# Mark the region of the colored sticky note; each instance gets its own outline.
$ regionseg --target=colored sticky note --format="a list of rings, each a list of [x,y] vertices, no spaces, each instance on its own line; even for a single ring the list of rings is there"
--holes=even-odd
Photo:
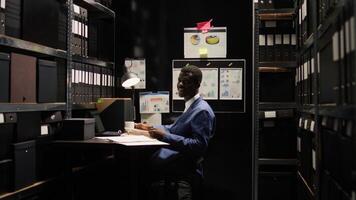
[[[200,57],[207,57],[208,53],[208,52],[207,48],[199,48],[199,51]]]

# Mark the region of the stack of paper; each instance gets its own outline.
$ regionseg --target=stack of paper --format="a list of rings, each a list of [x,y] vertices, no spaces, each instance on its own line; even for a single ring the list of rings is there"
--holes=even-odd
[[[155,145],[168,145],[168,143],[162,142],[156,139],[151,138],[146,136],[140,135],[120,135],[122,136],[106,137],[96,137],[99,139],[109,140],[110,141],[128,146],[136,146]]]

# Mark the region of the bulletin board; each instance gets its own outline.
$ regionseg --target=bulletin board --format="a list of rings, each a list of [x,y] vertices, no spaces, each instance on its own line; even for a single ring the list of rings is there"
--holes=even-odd
[[[172,112],[183,112],[185,106],[184,99],[178,95],[177,86],[178,78],[181,68],[187,65],[195,65],[201,69],[203,77],[199,92],[203,99],[207,101],[212,108],[217,113],[245,113],[245,102],[246,86],[245,81],[246,71],[245,67],[246,63],[246,59],[206,59],[202,60],[198,59],[180,59],[172,61],[172,87],[171,92]]]

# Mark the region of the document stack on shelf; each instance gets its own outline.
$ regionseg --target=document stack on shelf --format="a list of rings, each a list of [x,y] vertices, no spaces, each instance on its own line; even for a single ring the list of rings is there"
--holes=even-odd
[[[76,5],[75,4],[73,8],[74,12],[74,18],[72,21],[72,34],[74,35],[73,40],[72,46],[73,50],[73,54],[85,57],[88,57],[88,14],[87,10],[83,8]]]

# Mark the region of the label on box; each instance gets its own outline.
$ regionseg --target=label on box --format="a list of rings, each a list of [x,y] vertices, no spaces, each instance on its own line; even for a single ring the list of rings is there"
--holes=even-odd
[[[0,7],[4,9],[5,9],[6,5],[6,0],[0,0]]]
[[[266,111],[264,112],[265,118],[276,118],[276,111]]]
[[[300,118],[299,121],[299,126],[301,129],[302,125],[302,118]]]
[[[297,151],[300,152],[301,152],[301,139],[298,135],[297,140]]]
[[[0,113],[0,123],[4,123],[5,122],[4,118],[4,114],[2,113]]]
[[[308,126],[308,122],[307,118],[304,122],[304,128],[306,131]]]
[[[42,125],[41,128],[41,135],[48,135],[48,131],[49,133],[48,129],[48,125]]]
[[[313,122],[312,120],[310,126],[310,131],[313,132],[314,132],[315,124],[314,120]]]

